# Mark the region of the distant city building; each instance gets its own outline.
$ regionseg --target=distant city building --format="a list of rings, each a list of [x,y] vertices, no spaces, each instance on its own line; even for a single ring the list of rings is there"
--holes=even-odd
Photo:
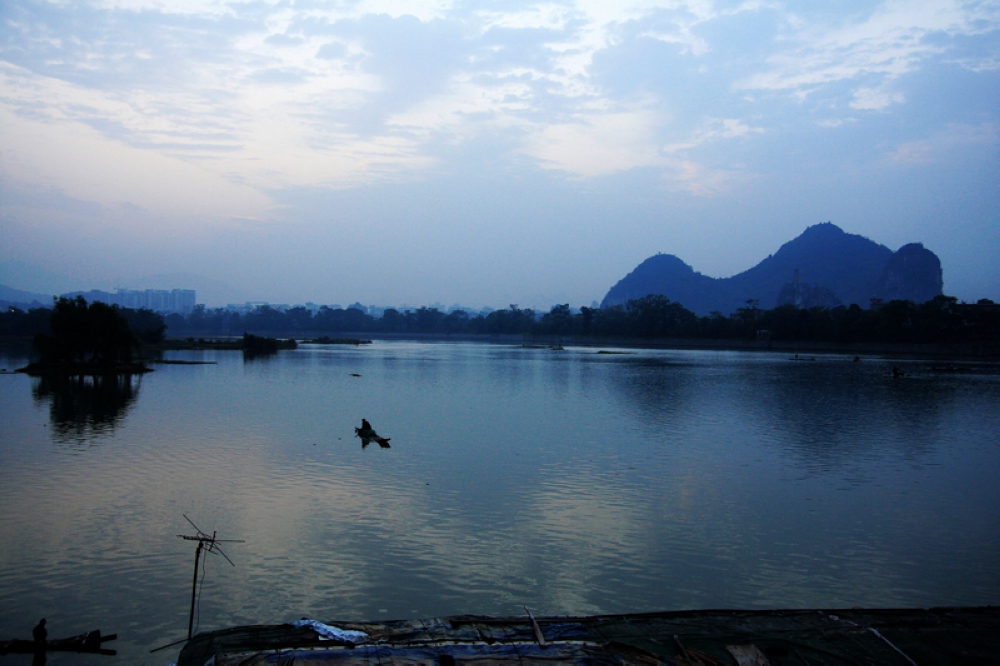
[[[62,296],[71,297],[82,296],[89,302],[98,302],[130,309],[147,309],[161,313],[172,313],[189,314],[194,308],[196,304],[196,291],[187,289],[158,290],[154,289],[138,290],[123,289],[119,288],[113,293],[97,290],[93,290],[86,292],[71,292]]]
[[[251,313],[260,308],[267,307],[277,309],[277,308],[267,301],[247,301],[241,304],[231,303],[226,305],[225,310],[235,312],[242,315]]]

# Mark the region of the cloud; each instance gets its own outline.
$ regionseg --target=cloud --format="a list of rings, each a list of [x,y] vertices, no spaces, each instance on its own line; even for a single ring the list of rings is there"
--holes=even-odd
[[[227,179],[214,172],[169,156],[108,140],[98,132],[79,122],[65,121],[52,122],[18,117],[7,108],[0,106],[0,125],[19,128],[16,133],[3,133],[3,171],[16,175],[21,182],[55,188],[73,198],[107,205],[134,206],[165,219],[187,220],[190,225],[209,220],[225,221],[237,216],[260,214],[272,207],[271,201],[258,191]]]
[[[691,150],[703,144],[720,140],[745,137],[751,134],[764,132],[759,128],[752,128],[739,119],[707,119],[700,128],[698,128],[682,141],[668,144],[664,148],[664,152],[672,154]]]
[[[266,38],[265,42],[271,45],[282,47],[293,47],[302,45],[305,41],[302,37],[289,36],[285,34],[275,33]]]
[[[816,125],[820,127],[827,128],[834,128],[843,126],[846,122],[852,122],[852,119],[845,119],[836,118],[832,119],[825,119],[816,121]]]
[[[877,6],[868,14],[840,20],[831,26],[825,16],[813,23],[806,17],[791,16],[781,44],[786,45],[768,59],[767,70],[750,75],[736,84],[739,89],[785,91],[802,99],[821,87],[841,81],[866,79],[884,81],[896,79],[919,68],[928,59],[940,56],[947,51],[947,44],[935,39],[935,35],[974,35],[995,32],[998,28],[998,15],[995,3],[966,4],[957,1],[923,0],[894,1]],[[884,94],[873,95],[874,87],[862,87],[855,92],[856,109],[882,109],[890,103],[900,101]]]
[[[84,67],[18,69],[17,114],[43,113],[53,122],[82,122],[109,139],[206,169],[220,178],[264,192],[296,187],[351,187],[385,180],[418,177],[442,162],[440,147],[489,137],[505,156],[529,155],[539,167],[575,178],[598,178],[639,168],[659,169],[701,196],[720,191],[724,170],[710,169],[693,154],[707,144],[743,138],[757,131],[744,119],[704,106],[678,120],[677,89],[660,86],[625,98],[593,75],[594,57],[629,38],[668,44],[694,60],[711,57],[712,44],[700,30],[714,20],[758,13],[763,5],[748,2],[726,9],[709,2],[638,2],[612,6],[599,2],[525,4],[508,11],[466,10],[444,3],[368,3],[295,9],[282,5],[227,6],[220,3],[176,5],[164,13],[143,2],[106,2],[85,15],[101,29],[77,28],[80,46],[66,62],[92,63],[99,71],[120,60],[135,77],[116,84],[94,84],[98,79],[77,73]],[[865,87],[856,93],[854,106],[865,110],[900,98]],[[44,22],[28,13],[24,21],[36,49],[45,41]],[[141,20],[144,47],[140,58],[124,27],[128,20]],[[144,85],[140,71],[165,81],[168,69],[178,73],[175,83]],[[687,87],[719,86],[707,77],[685,79]],[[623,63],[640,73],[656,63]],[[111,40],[97,38],[110,30]]]
[[[542,125],[534,128],[525,140],[523,151],[538,160],[544,168],[557,169],[580,177],[593,177],[636,168],[661,164],[662,160],[655,137],[655,130],[659,121],[655,113],[645,110],[582,114],[569,122]]]
[[[774,100],[815,100],[817,118],[804,114],[811,130],[858,122],[842,113],[893,112],[914,97],[905,77],[934,61],[981,72],[996,66],[997,3],[966,4],[942,0],[882,3],[845,14],[813,5],[790,11],[776,2],[716,2],[709,0],[611,3],[595,0],[513,3],[502,10],[444,2],[367,1],[339,4],[244,3],[142,0],[111,0],[83,5],[11,4],[6,14],[8,43],[0,49],[0,86],[10,133],[65,135],[99,153],[100,141],[108,140],[108,152],[148,165],[177,164],[255,193],[254,201],[265,202],[279,190],[305,187],[342,188],[426,178],[428,173],[468,168],[454,159],[460,145],[490,145],[490,159],[579,179],[598,179],[639,169],[657,170],[671,185],[702,196],[717,195],[748,169],[739,154],[755,135],[775,141],[803,116],[800,108],[781,116]],[[59,183],[60,168],[20,156],[36,180]],[[916,159],[921,141],[900,144],[898,160]],[[111,196],[114,186],[94,189]],[[4,164],[8,177],[22,177]]]
[[[335,42],[330,42],[322,45],[316,53],[316,58],[326,60],[336,60],[344,58],[348,52],[346,47],[343,43]]]
[[[895,150],[888,154],[887,158],[890,163],[905,165],[914,165],[929,164],[958,153],[964,156],[969,149],[991,150],[995,151],[1000,144],[1000,130],[995,123],[986,123],[979,125],[966,125],[952,124],[925,139],[901,143]]]
[[[670,169],[664,172],[663,179],[669,189],[684,192],[692,196],[702,198],[718,197],[729,193],[737,183],[744,183],[753,178],[750,174],[732,169],[721,169],[715,168],[688,160],[682,160],[678,162],[672,162]]]
[[[162,148],[168,153],[175,147],[186,148],[199,147],[207,154],[217,151],[229,151],[239,146],[238,138],[228,121],[239,115],[219,108],[218,104],[194,94],[166,96],[139,90],[128,96],[110,95],[88,87],[67,82],[60,79],[36,74],[20,67],[0,62],[0,87],[5,93],[0,101],[18,117],[49,122],[78,122],[88,125],[113,141],[120,141],[137,147]]]
[[[286,69],[272,68],[255,71],[248,78],[253,82],[268,85],[279,85],[284,86],[300,84],[306,82],[306,77],[303,72]]]
[[[850,108],[861,110],[883,110],[892,105],[905,102],[905,97],[900,93],[894,93],[883,90],[868,88],[859,88],[854,91],[854,98],[849,104]]]

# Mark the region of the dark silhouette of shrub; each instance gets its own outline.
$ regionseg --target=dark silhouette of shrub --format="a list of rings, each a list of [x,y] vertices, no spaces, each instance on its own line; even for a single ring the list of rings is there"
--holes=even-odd
[[[81,295],[73,299],[60,298],[55,302],[50,321],[51,335],[40,334],[35,337],[35,344],[43,364],[66,363],[105,365],[130,362],[138,345],[138,340],[130,328],[127,320],[117,307],[98,302],[88,304]]]

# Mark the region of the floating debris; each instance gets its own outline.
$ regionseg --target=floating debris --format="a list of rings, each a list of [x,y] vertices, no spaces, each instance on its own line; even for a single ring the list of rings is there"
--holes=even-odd
[[[296,621],[289,624],[294,627],[307,627],[313,630],[320,636],[329,640],[336,641],[345,645],[354,645],[366,643],[369,637],[364,631],[346,630],[314,620],[303,618],[302,620]]]
[[[372,340],[349,338],[336,338],[327,336],[323,336],[318,338],[303,340],[304,343],[313,344],[331,345],[336,344],[360,346],[361,345],[372,345]]]
[[[217,361],[203,361],[185,360],[163,359],[147,359],[146,362],[154,364],[171,365],[213,365],[217,364]]]

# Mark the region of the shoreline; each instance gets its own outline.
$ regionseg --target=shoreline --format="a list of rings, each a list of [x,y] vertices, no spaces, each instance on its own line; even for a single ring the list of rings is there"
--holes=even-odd
[[[566,345],[597,348],[610,347],[633,349],[662,349],[724,351],[771,351],[776,352],[842,354],[851,356],[878,355],[898,357],[990,361],[1000,361],[1000,341],[965,343],[906,344],[902,343],[846,343],[811,341],[799,341],[669,338],[638,339],[634,338],[605,338],[570,336],[541,336],[518,334],[481,334],[345,332],[337,333],[337,339],[357,339],[391,341],[437,342],[476,342],[517,345],[528,344],[550,347]],[[258,330],[251,333],[260,336],[285,339],[293,338],[301,344],[313,344],[312,340],[323,337],[321,333],[314,331],[276,331]],[[184,340],[199,337],[186,332],[172,334],[168,331],[168,340]],[[224,339],[237,336],[218,335],[210,336],[202,334],[203,339]]]
[[[142,375],[154,371],[139,360],[133,362],[114,363],[64,362],[32,362],[21,368],[15,369],[12,373],[19,373],[34,377],[73,377],[88,376],[92,377],[113,375],[120,376]]]
[[[849,356],[875,355],[898,358],[1000,362],[1000,341],[920,344],[892,343],[846,343],[811,341],[799,341],[669,338],[638,339],[634,338],[605,338],[570,336],[542,336],[518,334],[476,334],[341,332],[335,338],[326,334],[331,342],[318,342],[324,335],[314,331],[278,331],[256,330],[254,335],[285,340],[293,339],[300,344],[312,344],[363,347],[373,341],[452,342],[474,342],[491,344],[524,345],[552,348],[571,346],[599,349],[606,348],[666,350],[685,350],[838,354]],[[143,346],[143,352],[155,352],[185,350],[241,349],[235,342],[242,339],[242,334],[194,334],[184,331],[167,335],[163,343]],[[0,337],[0,347],[11,348],[22,347],[26,356],[31,356],[31,341],[23,338]]]

